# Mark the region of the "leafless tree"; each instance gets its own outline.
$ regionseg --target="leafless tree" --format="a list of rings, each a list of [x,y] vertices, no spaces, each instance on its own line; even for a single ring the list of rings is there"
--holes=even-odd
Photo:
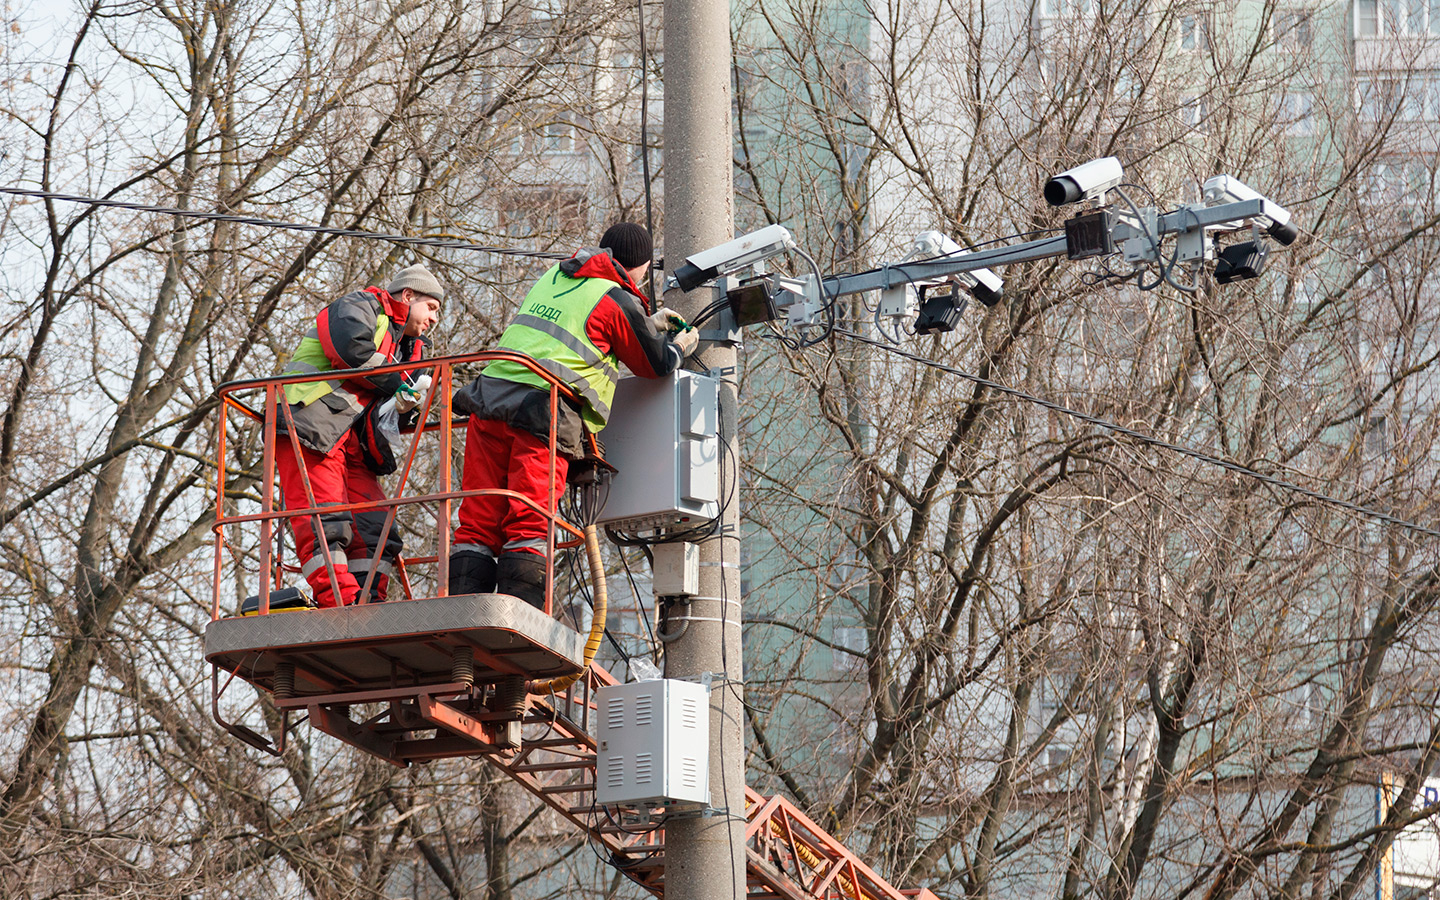
[[[0,370],[0,636],[6,649],[0,761],[0,887],[7,896],[382,896],[509,897],[574,896],[582,880],[602,895],[609,876],[578,840],[472,762],[402,772],[302,729],[280,760],[265,759],[227,736],[210,720],[208,678],[196,652],[209,611],[218,384],[277,371],[317,309],[339,293],[376,282],[421,255],[442,272],[451,296],[439,342],[461,351],[485,346],[508,318],[516,285],[535,271],[498,257],[65,202],[9,197],[1,236],[7,261]],[[5,185],[192,211],[543,249],[574,245],[591,226],[584,214],[537,231],[545,218],[516,191],[541,183],[536,138],[556,119],[586,123],[623,118],[624,95],[580,103],[584,86],[611,76],[594,49],[613,34],[617,10],[608,3],[268,4],[183,2],[130,5],[94,0],[49,24],[20,13],[4,36]],[[223,479],[241,509],[258,495],[259,430],[233,415]],[[234,544],[221,604],[227,611],[255,589],[253,537]],[[597,212],[633,203],[642,186],[619,176]],[[405,521],[415,543],[433,541],[434,524]]]
[[[762,340],[748,362],[747,509],[752,515],[750,594],[751,683],[753,764],[887,870],[947,892],[1137,896],[1354,896],[1411,812],[1410,798],[1434,768],[1435,543],[1427,534],[1219,467],[1223,460],[1426,527],[1434,481],[1433,173],[1418,156],[1407,76],[1355,77],[1343,49],[1345,17],[1258,2],[1225,23],[1205,4],[868,5],[849,19],[825,4],[753,3],[736,26],[751,54],[737,58],[741,173],[758,215],[799,226],[809,246],[854,269],[900,258],[912,233],[935,226],[967,244],[1054,230],[1061,216],[1038,202],[1046,175],[1093,157],[1119,155],[1137,205],[1197,200],[1200,180],[1227,171],[1290,205],[1307,234],[1256,281],[1177,291],[1112,259],[1099,265],[1053,261],[1011,267],[1002,304],[970,311],[954,334],[903,340],[906,350],[1196,452],[1186,456],[837,336],[802,353]],[[1412,792],[1375,828],[1373,784],[1383,770]],[[852,304],[839,313],[844,327],[868,330],[870,310]]]

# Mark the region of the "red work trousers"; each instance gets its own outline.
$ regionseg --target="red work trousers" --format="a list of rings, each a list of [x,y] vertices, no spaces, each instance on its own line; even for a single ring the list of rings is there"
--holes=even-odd
[[[378,544],[386,517],[385,509],[322,514],[289,519],[303,573],[320,608],[354,604],[372,567],[373,548]],[[302,448],[304,464],[316,506],[321,507],[385,499],[385,494],[375,474],[364,464],[357,435],[351,430],[327,455]],[[297,510],[312,507],[289,436],[278,435],[276,445],[276,463],[286,510]],[[389,572],[402,547],[396,525],[392,522],[382,555],[376,564],[371,594],[373,599],[385,599]],[[316,542],[314,528],[317,517],[333,564],[334,584],[326,565],[326,555]]]
[[[550,456],[548,442],[499,421],[471,416],[468,423],[461,487],[466,491],[484,489],[508,489],[531,499],[542,509],[555,510],[550,502],[549,479]],[[526,503],[504,496],[487,495],[463,498],[458,513],[460,525],[454,536],[454,551],[489,549],[487,554],[497,558],[504,552],[531,552],[544,555],[549,520]],[[555,496],[557,500],[564,492],[569,460],[558,453],[555,460]]]

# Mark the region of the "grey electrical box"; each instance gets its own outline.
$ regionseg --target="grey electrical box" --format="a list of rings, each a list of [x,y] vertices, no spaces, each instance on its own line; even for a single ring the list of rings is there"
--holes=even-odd
[[[599,805],[650,804],[708,804],[709,697],[705,685],[672,679],[658,679],[627,684],[603,686],[596,691],[598,721],[595,801]]]
[[[719,512],[718,379],[680,369],[660,379],[629,377],[618,382],[608,423],[600,435],[606,460],[617,469],[599,523],[624,530],[637,531],[698,524],[715,518]]]
[[[687,542],[669,542],[654,545],[651,549],[652,556],[653,590],[656,597],[679,597],[696,595],[699,589],[699,544]]]

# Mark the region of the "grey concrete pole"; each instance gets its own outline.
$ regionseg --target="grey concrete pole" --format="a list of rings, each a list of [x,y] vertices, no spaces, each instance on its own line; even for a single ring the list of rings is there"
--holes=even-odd
[[[717,676],[711,692],[710,777],[711,806],[722,812],[708,817],[677,820],[666,826],[665,887],[666,900],[741,900],[745,894],[743,713],[737,482],[738,478],[736,350],[728,346],[705,346],[698,357],[705,369],[725,373],[720,393],[721,497],[729,498],[718,535],[701,544],[699,593],[689,604],[673,607],[670,631],[685,627],[684,635],[666,648],[666,677],[697,678],[708,672]],[[729,5],[725,0],[664,0],[664,259],[673,272],[686,256],[729,240],[734,236],[731,113],[731,55]],[[690,319],[712,296],[705,289],[687,297],[676,290],[666,294],[666,303]]]

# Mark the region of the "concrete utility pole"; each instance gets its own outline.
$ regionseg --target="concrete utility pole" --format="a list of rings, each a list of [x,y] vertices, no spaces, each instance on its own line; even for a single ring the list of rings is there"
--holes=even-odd
[[[709,782],[712,806],[723,812],[716,816],[676,820],[666,825],[665,888],[666,900],[741,900],[745,893],[743,712],[738,520],[738,477],[736,348],[718,345],[704,350],[699,359],[708,370],[724,373],[720,393],[721,499],[731,499],[723,514],[721,532],[700,545],[699,593],[689,604],[673,607],[669,629],[685,628],[684,634],[666,649],[666,676],[693,679],[712,672]],[[669,270],[679,268],[686,256],[730,240],[734,236],[731,111],[731,56],[729,4],[723,0],[664,0],[664,256]],[[665,302],[688,319],[712,297],[707,289],[687,296],[677,290],[666,293]]]

